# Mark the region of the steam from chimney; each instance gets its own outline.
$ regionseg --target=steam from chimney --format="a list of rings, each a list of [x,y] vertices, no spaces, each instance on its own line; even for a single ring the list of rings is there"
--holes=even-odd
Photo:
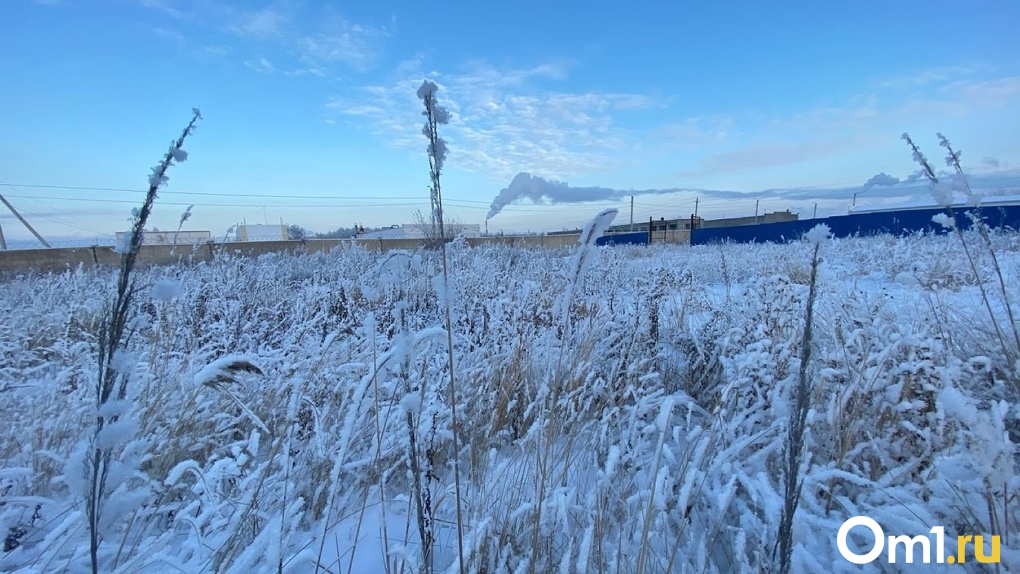
[[[499,214],[504,207],[521,199],[529,199],[536,203],[544,201],[554,204],[589,202],[620,199],[630,194],[664,194],[682,191],[678,189],[644,190],[636,192],[632,190],[619,190],[601,187],[573,187],[564,182],[552,181],[522,171],[515,176],[508,187],[501,190],[492,203],[485,220],[488,220]]]

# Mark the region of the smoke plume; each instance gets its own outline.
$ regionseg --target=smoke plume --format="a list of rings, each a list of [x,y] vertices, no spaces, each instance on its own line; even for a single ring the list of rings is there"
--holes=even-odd
[[[490,219],[500,213],[503,208],[516,201],[523,199],[529,199],[535,203],[546,202],[553,204],[588,202],[618,199],[633,194],[664,194],[682,191],[678,189],[630,191],[598,187],[573,187],[564,182],[552,181],[522,171],[515,176],[508,187],[501,190],[491,204],[486,220]]]
[[[876,186],[891,186],[900,183],[900,179],[882,172],[871,177],[863,186],[863,191],[867,191]]]

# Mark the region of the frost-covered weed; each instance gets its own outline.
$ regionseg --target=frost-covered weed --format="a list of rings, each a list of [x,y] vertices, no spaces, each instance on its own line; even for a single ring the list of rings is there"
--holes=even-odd
[[[783,445],[806,305],[807,284],[788,271],[810,269],[810,244],[599,249],[599,261],[574,280],[570,307],[564,301],[571,251],[534,251],[502,246],[471,248],[453,243],[449,251],[467,571],[635,572],[639,562],[646,572],[754,572],[773,569],[783,498]],[[126,571],[316,571],[418,571],[421,557],[408,431],[414,429],[421,476],[431,498],[433,554],[436,571],[457,570],[451,424],[444,340],[435,338],[444,313],[431,282],[441,269],[436,251],[410,253],[384,274],[383,256],[355,248],[311,255],[219,256],[214,262],[138,270],[139,329],[129,344],[138,391],[137,468],[145,475],[147,498],[112,524],[103,564]],[[812,409],[806,422],[812,453],[793,527],[793,571],[859,572],[837,554],[834,535],[843,521],[859,513],[874,517],[891,533],[921,533],[939,523],[951,534],[980,532],[1002,534],[1002,568],[1020,563],[1014,441],[1020,439],[1011,380],[993,331],[976,319],[985,309],[954,236],[830,240],[823,252],[815,314]],[[0,303],[0,416],[9,430],[0,441],[0,527],[6,541],[0,571],[81,571],[89,543],[73,493],[75,447],[89,431],[99,309],[90,294],[110,280],[110,271],[95,269],[10,280]],[[198,376],[211,362],[248,356],[263,374],[241,370],[218,390]],[[1005,274],[1020,268],[1014,236],[992,234]]]

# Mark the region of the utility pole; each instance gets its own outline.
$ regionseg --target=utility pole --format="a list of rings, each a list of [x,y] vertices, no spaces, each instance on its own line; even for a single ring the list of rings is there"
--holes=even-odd
[[[0,250],[6,250],[7,248],[6,242],[3,234],[2,227],[1,225],[0,227]]]
[[[629,231],[633,232],[633,219],[634,199],[634,195],[630,195],[630,226]]]
[[[755,216],[755,224],[759,223],[758,222],[759,205],[759,201],[760,200],[756,199]]]
[[[698,210],[698,206],[700,197],[695,199],[695,204],[694,217],[697,218]]]
[[[51,246],[21,215],[1,194],[0,196],[0,200],[19,220],[35,237],[45,248],[51,248]]]
[[[812,220],[813,219],[817,218],[817,203],[818,202],[814,203],[814,208]]]

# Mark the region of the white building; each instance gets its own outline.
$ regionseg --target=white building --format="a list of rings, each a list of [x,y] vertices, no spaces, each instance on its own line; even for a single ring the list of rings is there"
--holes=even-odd
[[[287,225],[258,225],[240,224],[236,226],[234,240],[243,242],[248,241],[276,241],[288,239]]]

